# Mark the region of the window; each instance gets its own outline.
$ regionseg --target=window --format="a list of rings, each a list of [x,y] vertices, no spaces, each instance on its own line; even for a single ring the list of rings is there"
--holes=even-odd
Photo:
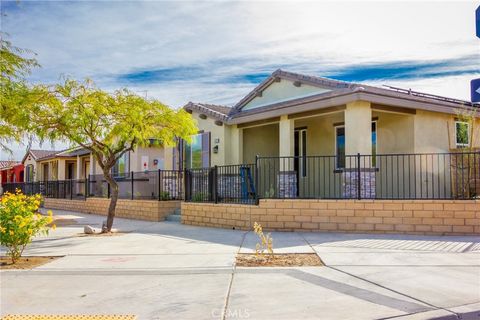
[[[468,122],[455,121],[456,139],[456,146],[457,148],[461,148],[468,147],[470,142],[470,126]]]
[[[190,169],[210,167],[210,133],[208,132],[206,133],[201,133],[193,136],[190,144],[185,144],[185,168]]]
[[[294,153],[295,157],[294,162],[294,167],[295,171],[300,173],[302,177],[306,177],[307,173],[306,174],[307,160],[306,156],[307,154],[306,150],[307,142],[306,144],[307,136],[307,129],[296,129],[294,133]]]
[[[336,156],[336,167],[339,168],[344,168],[345,166],[345,130],[344,126],[337,126],[335,128]]]
[[[336,159],[336,168],[345,168],[345,128],[342,124],[341,126],[335,126],[335,137]],[[373,120],[371,127],[372,152],[372,162],[371,164],[374,168],[376,165],[377,143],[377,122]]]
[[[26,174],[26,182],[33,182],[34,180],[33,165],[29,164],[31,165],[27,165],[25,170]]]
[[[112,172],[114,176],[119,176],[123,175],[129,171],[129,165],[128,161],[129,159],[129,155],[128,153],[124,153],[117,161],[113,168],[112,167]]]
[[[372,161],[371,165],[372,167],[376,167],[376,163],[377,145],[377,122],[373,120],[371,128],[372,150],[372,156],[371,161]]]

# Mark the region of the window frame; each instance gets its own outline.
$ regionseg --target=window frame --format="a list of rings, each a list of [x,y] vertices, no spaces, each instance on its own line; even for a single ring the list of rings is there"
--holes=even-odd
[[[345,131],[345,125],[343,124],[339,124],[334,126],[335,136],[334,134],[335,156],[335,168],[336,170],[340,170],[345,169],[345,166],[343,167],[339,167],[338,164],[338,147],[337,143],[338,135],[338,129],[342,127]],[[372,130],[372,125],[375,124],[375,161],[373,161],[373,153],[372,156],[372,164],[371,162],[372,167],[377,168],[378,168],[377,164],[378,144],[378,120],[372,120],[371,123],[371,128]],[[343,156],[345,160],[344,159],[344,163],[346,166],[346,152]],[[370,135],[371,141],[372,139],[372,135],[373,131],[371,131]],[[372,142],[372,153],[373,151],[373,140]],[[346,136],[344,130],[344,137]]]
[[[470,146],[470,124],[468,121],[464,121],[456,120],[455,123],[455,144],[456,148],[466,148]],[[467,142],[465,143],[460,143],[458,142],[457,129],[457,125],[462,125],[460,124],[465,124],[467,127]]]
[[[338,147],[337,143],[338,135],[338,130],[339,128],[343,128],[345,130],[345,125],[343,124],[339,125],[334,126],[335,133],[334,137],[335,153],[335,167],[338,171],[339,170],[345,169],[346,161],[346,154],[343,155],[344,159],[344,165],[343,167],[339,167],[338,164],[339,160],[338,153]],[[345,131],[344,132],[344,137],[345,135]]]

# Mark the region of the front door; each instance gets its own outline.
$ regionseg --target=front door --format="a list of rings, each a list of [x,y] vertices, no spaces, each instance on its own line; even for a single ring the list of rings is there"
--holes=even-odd
[[[302,178],[306,177],[307,173],[307,157],[306,159],[307,151],[307,128],[299,128],[295,129],[294,136],[294,157],[295,155],[294,164],[294,169],[297,175],[297,196],[299,196],[300,188],[300,183],[299,183]]]
[[[49,179],[49,166],[48,164],[44,164],[43,167],[43,181],[48,181]]]

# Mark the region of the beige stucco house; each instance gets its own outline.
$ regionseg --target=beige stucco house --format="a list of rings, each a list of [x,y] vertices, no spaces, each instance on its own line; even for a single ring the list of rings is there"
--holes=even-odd
[[[287,180],[296,186],[295,194],[303,193],[303,197],[339,197],[341,192],[345,192],[345,181],[356,181],[347,171],[358,166],[356,155],[361,154],[362,181],[386,177],[392,186],[381,186],[381,181],[373,181],[371,189],[377,188],[376,194],[399,194],[402,189],[427,188],[420,192],[436,192],[446,197],[450,190],[439,190],[440,186],[448,185],[450,189],[452,177],[445,177],[443,183],[433,184],[434,178],[440,181],[443,167],[451,166],[453,159],[443,160],[437,155],[408,156],[415,154],[459,152],[466,148],[477,151],[480,147],[480,113],[476,113],[475,121],[469,123],[462,118],[465,113],[474,114],[479,106],[466,101],[395,88],[381,88],[277,70],[232,107],[190,102],[184,107],[198,122],[200,143],[196,143],[197,154],[202,154],[202,162],[191,156],[195,153],[192,145],[183,146],[185,167],[243,164],[254,163],[257,155],[263,157],[260,175],[267,175],[260,180],[259,192],[264,194],[273,187],[282,190],[280,180]],[[411,175],[420,173],[419,181],[407,181],[406,174]],[[325,186],[336,184],[343,187],[325,191]],[[391,154],[401,154],[396,160]],[[316,186],[321,180],[325,181],[322,186]]]
[[[232,108],[201,103],[188,103],[185,107],[197,121],[201,132],[210,133],[211,165],[250,163],[254,161],[255,155],[268,156],[295,156],[296,143],[305,145],[304,153],[308,155],[336,155],[338,144],[337,136],[344,136],[344,154],[349,155],[370,155],[373,151],[379,154],[404,153],[451,152],[470,144],[476,148],[480,148],[480,111],[477,115],[476,126],[469,133],[468,141],[460,141],[456,136],[456,126],[463,125],[459,115],[467,110],[471,110],[475,107],[469,102],[405,90],[381,88],[304,75],[278,70],[249,93]],[[297,131],[302,131],[299,137],[295,137]],[[377,136],[372,139],[372,132]]]
[[[102,170],[90,152],[83,148],[74,148],[62,151],[44,150],[28,150],[22,161],[25,167],[25,182],[66,180],[75,179],[81,180],[86,178],[90,175],[102,174]],[[114,168],[114,174],[124,174],[132,171],[137,172],[165,169],[165,151],[163,147],[155,146],[150,147],[140,147],[131,152],[127,152],[117,163]]]

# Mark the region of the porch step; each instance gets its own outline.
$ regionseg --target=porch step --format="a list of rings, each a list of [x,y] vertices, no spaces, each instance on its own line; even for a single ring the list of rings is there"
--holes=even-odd
[[[168,221],[173,221],[180,222],[181,220],[181,210],[182,209],[178,208],[174,210],[174,213],[167,216],[166,216],[165,220]]]

